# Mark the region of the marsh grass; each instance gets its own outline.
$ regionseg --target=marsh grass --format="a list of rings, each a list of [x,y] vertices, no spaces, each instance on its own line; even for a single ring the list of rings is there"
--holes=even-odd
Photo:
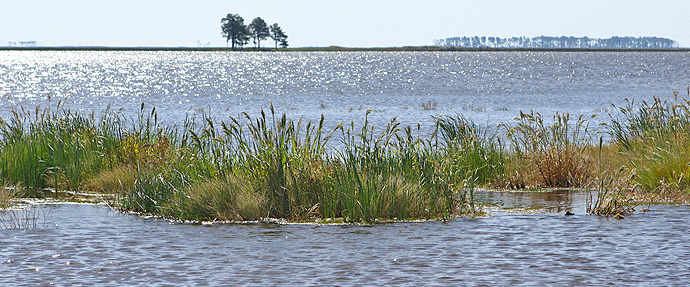
[[[430,219],[446,220],[458,215],[475,215],[480,211],[474,199],[475,189],[488,185],[510,189],[555,187],[566,188],[590,188],[593,192],[588,205],[589,214],[616,216],[632,211],[633,200],[654,195],[688,199],[690,150],[688,101],[668,103],[655,99],[654,103],[623,107],[609,125],[612,141],[604,144],[601,136],[598,148],[590,140],[596,133],[582,116],[572,122],[569,114],[556,114],[551,121],[534,112],[525,113],[491,133],[462,115],[434,117],[435,127],[431,135],[422,137],[420,127],[404,126],[395,118],[378,128],[369,123],[370,109],[366,112],[363,125],[341,124],[333,131],[324,131],[324,116],[317,122],[289,119],[285,114],[276,115],[274,108],[253,118],[248,114],[219,121],[203,110],[187,118],[182,127],[161,127],[155,108],[148,110],[142,105],[136,117],[126,118],[108,108],[100,117],[71,111],[58,104],[51,108],[30,110],[16,109],[7,121],[0,121],[0,176],[22,188],[24,196],[36,195],[46,188],[77,191],[82,189],[115,194],[120,209],[186,220],[244,221],[270,217],[294,220],[315,220],[334,218],[347,222],[373,223],[381,220]],[[327,150],[329,140],[340,140],[339,148]]]
[[[13,201],[17,199],[22,194],[22,190],[14,187],[15,185],[5,181],[0,183],[0,210],[9,208],[13,205]]]
[[[111,169],[106,169],[93,176],[86,181],[84,185],[84,189],[103,193],[110,193],[121,194],[132,189],[137,179],[136,167],[128,165],[120,165],[122,166],[117,166]]]
[[[532,188],[536,187],[537,183],[539,182],[538,173],[525,157],[514,153],[504,153],[504,170],[502,174],[498,176],[491,182],[491,186],[502,189],[513,190]]]
[[[463,181],[469,179],[478,185],[484,185],[495,179],[498,175],[503,173],[505,165],[503,150],[496,134],[489,134],[469,119],[461,115],[454,116],[441,116],[436,118],[437,128],[440,136],[443,153],[443,157],[451,162],[452,169],[454,174]]]
[[[438,106],[438,102],[434,100],[429,100],[429,101],[421,103],[420,106],[423,110],[436,110],[436,109]]]
[[[394,119],[380,129],[369,124],[368,118],[371,111],[366,112],[364,125],[356,128],[353,121],[349,126],[340,126],[327,135],[323,130],[324,117],[317,124],[290,121],[285,115],[277,116],[271,106],[270,115],[262,112],[260,117],[252,118],[245,113],[243,121],[233,118],[218,124],[208,117],[198,131],[189,131],[191,142],[186,150],[199,160],[194,165],[208,165],[210,171],[202,177],[187,176],[188,182],[182,186],[171,184],[160,194],[175,194],[163,205],[157,204],[167,200],[157,194],[144,194],[143,190],[157,190],[152,185],[138,190],[139,195],[132,200],[144,208],[127,203],[124,208],[156,213],[167,209],[173,217],[195,220],[252,220],[261,217],[274,217],[298,220],[341,217],[350,222],[373,222],[379,219],[439,218],[447,219],[459,212],[475,211],[472,194],[475,182],[486,182],[490,176],[487,169],[495,168],[496,163],[486,161],[487,157],[500,160],[501,156],[490,156],[489,147],[484,142],[477,127],[464,118],[437,118],[443,139],[423,140],[409,127],[401,128],[398,120]],[[332,153],[327,152],[325,146],[335,133],[339,133],[343,148]],[[152,182],[156,186],[166,184],[166,174],[156,178],[138,183]],[[175,171],[177,165],[173,164],[169,168]],[[446,159],[452,153],[453,160]]]
[[[581,114],[574,124],[570,124],[570,115],[557,113],[553,118],[553,124],[546,124],[541,114],[532,112],[528,114],[521,111],[516,125],[508,128],[507,135],[516,158],[526,160],[538,173],[539,181],[538,185],[544,187],[560,187],[564,188],[573,187],[587,187],[590,183],[593,165],[591,159],[587,157],[586,149],[591,146],[591,132],[588,123]],[[524,179],[524,175],[519,177]]]
[[[589,190],[589,194],[587,200],[587,213],[589,214],[609,217],[613,217],[619,219],[624,218],[625,214],[633,213],[637,204],[633,199],[635,188],[631,179],[623,176],[624,170],[620,169],[617,174],[603,178],[599,187],[595,191]]]
[[[137,178],[132,188],[128,191],[122,194],[121,201],[122,209],[129,211],[151,214],[167,215],[170,213],[168,204],[179,191],[190,184],[186,174],[176,169],[157,168],[153,169],[139,169],[137,172]]]
[[[16,209],[0,210],[0,229],[25,229],[36,228],[39,226],[39,222],[42,217],[43,221],[43,225],[45,225],[47,215],[49,211],[40,212],[35,206],[29,204],[28,208],[22,209]]]
[[[634,175],[633,179],[641,188],[638,196],[655,198],[662,194],[667,198],[675,198],[686,202],[690,197],[690,181],[689,177],[690,167],[690,102],[683,97],[679,97],[679,91],[674,91],[675,100],[670,102],[654,97],[651,103],[643,102],[636,106],[632,100],[626,106],[618,108],[618,116],[612,116],[610,131],[614,143],[620,147],[618,152],[627,160],[623,163],[632,170]],[[690,86],[687,91],[690,97]]]
[[[679,100],[679,90],[674,91],[675,102],[670,102],[654,97],[651,103],[644,101],[639,105],[635,105],[635,100],[629,101],[627,105],[622,107],[616,107],[618,112],[618,116],[611,116],[612,120],[609,126],[611,135],[614,141],[626,149],[632,149],[635,140],[647,138],[660,138],[672,133],[683,132],[687,132],[688,126],[690,126],[690,116],[689,101],[682,97]],[[690,96],[690,87],[688,90],[688,96]]]
[[[59,102],[53,110],[49,108],[42,109],[38,107],[34,110],[14,109],[10,122],[0,121],[0,136],[4,140],[0,144],[0,171],[4,177],[29,189],[41,189],[52,185],[56,189],[60,188],[74,190],[79,190],[87,175],[98,171],[104,167],[98,142],[99,137],[94,133],[98,129],[94,124],[94,115],[84,115],[64,109]]]
[[[172,214],[176,217],[185,220],[194,220],[198,221],[209,220],[213,221],[217,220],[224,221],[243,221],[256,220],[267,217],[267,198],[254,187],[252,182],[248,181],[246,177],[227,177],[218,179],[211,179],[206,181],[202,181],[189,186],[181,194],[182,196],[173,200],[172,209]]]
[[[647,139],[635,143],[634,149],[636,156],[631,159],[631,165],[636,171],[636,176],[635,180],[641,184],[645,188],[651,190],[663,186],[675,185],[680,189],[687,189],[690,185],[690,139],[687,132],[674,132],[661,139]]]
[[[345,147],[342,151],[337,151],[337,161],[341,163],[336,168],[342,171],[334,173],[332,178],[334,182],[330,187],[341,197],[340,201],[343,207],[342,216],[353,222],[359,221],[372,222],[377,218],[394,218],[398,216],[417,217],[429,217],[431,213],[437,215],[435,207],[432,203],[423,204],[426,210],[416,209],[408,204],[410,198],[427,191],[421,188],[423,177],[425,162],[418,165],[422,169],[413,169],[412,165],[423,160],[423,154],[417,153],[422,144],[415,141],[411,134],[411,129],[406,130],[406,138],[400,135],[400,123],[394,118],[384,127],[377,132],[376,128],[369,124],[368,118],[370,111],[366,112],[364,125],[357,130],[352,122],[349,127],[340,127],[341,139]],[[434,194],[429,194],[428,198],[434,201],[438,196]],[[404,175],[403,170],[409,172]],[[405,180],[409,184],[402,184]],[[398,206],[397,210],[391,209]]]
[[[604,162],[605,147],[603,141],[603,137],[600,136],[597,150],[598,168],[597,186],[594,191],[589,187],[587,188],[588,192],[587,203],[587,213],[589,214],[616,218],[621,219],[627,214],[634,212],[635,203],[632,199],[636,191],[637,187],[632,179],[634,175],[627,170],[625,166],[623,166],[614,171]]]

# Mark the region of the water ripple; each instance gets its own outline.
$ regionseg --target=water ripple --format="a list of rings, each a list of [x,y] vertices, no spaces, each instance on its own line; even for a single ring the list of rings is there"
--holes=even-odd
[[[690,279],[688,260],[690,245],[684,238],[689,230],[685,223],[690,219],[690,206],[652,206],[652,212],[634,215],[623,221],[582,215],[501,215],[473,220],[461,219],[450,222],[397,223],[372,226],[335,226],[256,224],[216,224],[212,225],[174,224],[164,220],[117,213],[103,206],[63,204],[51,206],[45,225],[30,229],[1,229],[0,250],[0,281],[6,284],[43,285],[53,282],[57,285],[110,284],[151,286],[162,285],[402,285],[434,284],[455,285],[677,285]]]
[[[462,113],[471,116],[478,122],[495,124],[512,119],[519,110],[536,110],[550,115],[557,110],[574,114],[610,111],[610,103],[622,104],[624,98],[650,99],[652,94],[671,99],[673,89],[683,89],[688,85],[689,53],[636,53],[474,52],[453,53],[445,52],[358,52],[336,53],[324,52],[282,53],[53,51],[1,51],[0,56],[0,94],[7,97],[2,102],[4,107],[24,105],[48,104],[47,97],[65,100],[72,109],[101,110],[110,104],[134,115],[142,102],[166,111],[160,118],[169,123],[184,121],[186,115],[200,110],[211,111],[220,118],[237,115],[244,110],[255,115],[273,103],[278,112],[309,119],[317,119],[325,113],[331,127],[343,121],[361,120],[367,108],[378,112],[371,120],[377,125],[381,125],[397,115],[404,124],[414,125],[419,121],[425,126],[432,124],[431,115],[442,113]],[[438,110],[424,110],[419,105],[430,100],[439,102]],[[3,109],[1,115],[8,116],[8,109]]]

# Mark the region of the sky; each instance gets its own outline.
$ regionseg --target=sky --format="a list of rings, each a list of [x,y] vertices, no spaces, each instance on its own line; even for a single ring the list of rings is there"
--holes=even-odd
[[[35,41],[42,46],[180,47],[196,47],[200,44],[223,48],[227,43],[221,35],[220,20],[229,13],[242,15],[247,25],[256,17],[261,17],[269,24],[278,23],[287,35],[290,47],[319,47],[332,46],[355,47],[389,47],[433,45],[435,39],[460,36],[535,37],[540,35],[603,38],[614,36],[655,36],[673,39],[683,47],[690,47],[690,0],[556,0],[471,0],[351,0],[341,1],[319,0],[48,0],[0,0],[0,47],[18,41]],[[262,45],[273,46],[273,41],[267,40]]]

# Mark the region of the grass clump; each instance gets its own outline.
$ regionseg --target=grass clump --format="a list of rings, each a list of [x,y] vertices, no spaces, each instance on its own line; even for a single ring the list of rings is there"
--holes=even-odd
[[[266,213],[268,201],[264,194],[256,192],[258,190],[244,177],[224,177],[226,178],[212,179],[194,184],[183,190],[180,198],[175,199],[172,205],[171,213],[184,220],[198,220],[243,221],[256,220],[269,216]]]
[[[245,113],[241,117],[218,121],[204,112],[188,118],[183,127],[164,127],[159,124],[155,108],[148,111],[142,104],[137,117],[128,119],[108,109],[99,117],[63,109],[59,102],[55,109],[16,110],[9,119],[0,121],[0,177],[27,191],[22,196],[39,195],[46,188],[95,191],[116,194],[120,209],[184,220],[205,221],[246,221],[271,217],[300,221],[335,219],[345,222],[367,222],[414,219],[447,219],[460,215],[475,215],[478,210],[474,198],[475,189],[485,186],[513,189],[532,188],[586,188],[593,191],[588,204],[590,215],[621,216],[632,211],[636,201],[645,198],[687,200],[690,181],[687,174],[690,169],[690,113],[685,99],[670,103],[654,98],[654,103],[622,107],[608,126],[612,141],[593,145],[591,138],[597,133],[582,116],[571,122],[570,114],[557,114],[548,120],[538,113],[523,113],[491,134],[461,115],[435,117],[435,129],[429,136],[421,137],[420,125],[403,127],[396,117],[380,128],[370,124],[368,110],[363,125],[341,124],[333,131],[324,131],[324,116],[317,122],[290,119],[285,115],[276,115],[273,107],[254,118]],[[6,187],[0,197],[0,205],[10,202]],[[339,148],[328,150],[330,140],[340,140]]]
[[[87,174],[101,169],[104,165],[103,158],[98,156],[99,148],[98,144],[99,136],[94,125],[94,118],[62,109],[58,103],[56,113],[47,108],[42,110],[38,107],[33,111],[13,110],[14,117],[8,123],[0,119],[0,136],[3,140],[0,144],[0,173],[4,178],[17,183],[28,189],[39,189],[51,186],[64,189],[79,190]]]
[[[537,178],[536,186],[544,187],[578,188],[589,186],[592,175],[592,162],[587,156],[586,150],[591,147],[591,131],[587,122],[582,115],[578,118],[575,124],[570,125],[570,115],[557,113],[554,117],[551,125],[546,124],[541,114],[532,112],[528,114],[521,111],[520,116],[516,118],[517,124],[507,129],[507,136],[510,141],[513,153],[510,155],[520,164],[510,166],[519,169],[528,168],[536,172],[537,176],[531,178]],[[525,176],[524,171],[512,170],[507,174],[510,178],[512,171],[517,175],[510,185],[524,186]]]
[[[123,209],[164,215],[190,220],[253,220],[266,217],[300,220],[320,218],[342,218],[350,222],[373,222],[379,219],[444,218],[475,211],[471,192],[477,182],[488,181],[487,165],[479,149],[486,149],[478,139],[465,119],[438,118],[441,140],[425,140],[413,135],[411,127],[402,128],[395,118],[380,130],[369,124],[367,111],[364,125],[360,128],[340,126],[328,135],[323,132],[324,117],[317,123],[288,120],[285,115],[277,117],[272,107],[270,115],[263,113],[256,120],[244,113],[244,120],[232,119],[218,123],[207,117],[196,130],[188,130],[189,145],[176,148],[175,153],[186,154],[187,162],[168,159],[162,171],[143,173],[137,179],[132,190],[124,192]],[[344,148],[331,153],[326,152],[326,145],[335,132],[340,133]],[[464,134],[451,135],[453,129]]]
[[[616,171],[612,173],[610,168],[605,169],[604,158],[603,159],[604,151],[603,137],[600,137],[598,147],[599,177],[597,178],[598,184],[595,190],[588,188],[589,194],[587,201],[587,213],[600,216],[613,217],[617,219],[623,219],[625,214],[632,213],[636,204],[632,199],[635,189],[635,185],[632,179],[632,175],[624,165]]]
[[[633,212],[635,205],[646,202],[682,202],[687,203],[690,198],[690,181],[686,176],[690,170],[690,153],[688,149],[690,142],[690,113],[688,107],[689,101],[679,96],[679,91],[674,91],[675,100],[671,102],[654,97],[651,103],[644,101],[637,106],[630,100],[626,106],[618,108],[617,116],[611,116],[612,120],[608,126],[612,141],[606,145],[600,140],[599,148],[600,166],[600,182],[596,198],[589,197],[588,212],[594,214],[621,218],[624,214]],[[602,160],[602,149],[604,156]]]
[[[438,106],[438,102],[434,100],[429,100],[429,101],[421,103],[420,106],[423,110],[436,110]]]
[[[21,195],[22,191],[14,187],[14,185],[6,181],[0,183],[0,209],[6,209],[12,206],[14,200]]]
[[[662,189],[667,189],[672,186],[678,190],[687,190],[690,185],[690,178],[688,178],[690,170],[690,118],[689,101],[683,98],[678,98],[679,92],[674,90],[675,102],[663,101],[655,97],[652,103],[643,102],[639,107],[635,107],[632,103],[619,109],[620,114],[624,115],[623,119],[613,119],[611,126],[612,136],[616,143],[620,145],[622,152],[630,157],[629,164],[635,171],[635,180],[647,190]],[[690,88],[687,94],[690,95]]]

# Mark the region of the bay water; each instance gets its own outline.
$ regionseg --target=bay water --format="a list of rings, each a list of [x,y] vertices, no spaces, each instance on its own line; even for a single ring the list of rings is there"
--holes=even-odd
[[[5,286],[139,285],[143,286],[242,285],[503,285],[683,285],[690,281],[690,246],[688,239],[689,206],[645,206],[650,212],[639,212],[623,220],[584,215],[586,193],[556,190],[539,192],[486,192],[476,194],[490,216],[442,222],[410,222],[370,225],[287,224],[267,223],[225,224],[192,224],[119,213],[104,205],[36,202],[22,210],[0,211],[4,224],[0,232],[0,283]],[[143,102],[148,112],[154,106],[165,125],[179,125],[189,117],[207,115],[220,120],[246,112],[253,117],[273,105],[278,114],[286,113],[290,118],[318,119],[323,114],[329,127],[352,121],[362,123],[367,110],[371,110],[369,121],[379,127],[396,117],[405,125],[421,125],[423,132],[430,132],[434,116],[462,114],[489,128],[510,121],[522,111],[534,110],[549,117],[557,111],[592,118],[593,127],[615,115],[615,107],[632,100],[651,100],[652,95],[673,101],[673,89],[684,95],[689,84],[690,52],[337,52],[271,53],[73,51],[0,51],[0,117],[9,118],[12,109],[54,106],[61,102],[66,108],[99,114],[108,108],[134,118]],[[575,216],[563,216],[565,210],[575,210]],[[29,225],[18,222],[16,218],[26,218]]]

